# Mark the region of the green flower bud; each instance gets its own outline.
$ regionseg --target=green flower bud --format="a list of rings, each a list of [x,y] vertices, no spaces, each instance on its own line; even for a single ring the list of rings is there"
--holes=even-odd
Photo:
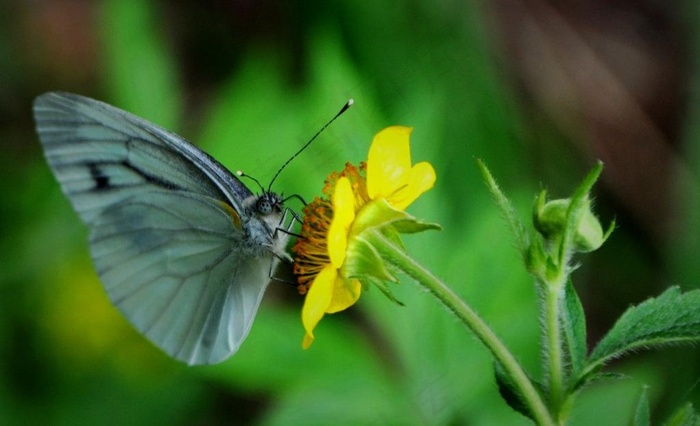
[[[538,232],[548,241],[558,241],[563,235],[567,222],[567,211],[570,203],[570,199],[561,199],[550,201],[545,203],[545,197],[546,193],[543,190],[538,198],[535,208],[533,218],[534,225]]]
[[[585,208],[586,208],[580,221],[574,239],[574,245],[577,251],[583,253],[590,252],[598,249],[604,242],[607,236],[605,234],[599,220],[593,213],[591,210],[591,203],[587,202]]]
[[[538,198],[533,217],[534,226],[547,241],[560,241],[564,234],[569,219],[568,214],[580,217],[573,240],[573,251],[582,253],[594,251],[602,245],[607,236],[598,219],[591,210],[591,201],[586,201],[582,206],[583,212],[569,212],[570,199],[557,199],[545,203],[545,194],[544,190]]]

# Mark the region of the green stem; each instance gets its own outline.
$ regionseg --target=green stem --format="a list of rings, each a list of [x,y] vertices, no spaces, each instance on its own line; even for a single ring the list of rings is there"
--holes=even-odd
[[[383,258],[410,276],[427,289],[465,324],[482,342],[491,352],[512,379],[530,410],[534,420],[541,425],[554,425],[555,423],[551,417],[544,402],[525,372],[512,354],[503,343],[473,309],[469,306],[447,286],[431,273],[412,259],[399,247],[379,232],[371,232],[372,245],[381,253]]]
[[[549,286],[545,285],[546,291],[546,301],[545,316],[546,326],[549,369],[549,381],[550,405],[553,413],[558,413],[561,405],[561,399],[563,391],[563,373],[562,348],[560,324],[559,318],[560,314],[560,302],[559,297],[561,293],[560,286]]]

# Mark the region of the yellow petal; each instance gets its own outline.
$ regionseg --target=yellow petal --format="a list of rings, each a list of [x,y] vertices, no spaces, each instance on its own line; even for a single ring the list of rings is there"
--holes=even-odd
[[[422,162],[415,165],[410,171],[406,184],[393,194],[386,199],[393,207],[400,210],[404,210],[423,193],[432,188],[436,179],[436,174],[431,164],[426,162]]]
[[[335,313],[346,309],[354,304],[359,299],[361,292],[361,283],[356,279],[345,280],[338,276],[335,282],[332,299],[330,304],[325,313]]]
[[[313,340],[313,330],[321,319],[331,303],[332,298],[334,291],[334,286],[337,276],[337,270],[331,265],[327,265],[321,271],[314,280],[306,296],[302,310],[302,320],[306,333],[303,345],[305,349],[310,345]]]
[[[393,126],[384,129],[375,135],[368,154],[367,167],[367,186],[368,194],[371,199],[382,197],[387,198],[406,183],[411,166],[409,139],[412,128],[401,126]]]
[[[348,230],[355,217],[354,206],[354,197],[350,182],[347,178],[343,177],[337,180],[333,196],[333,218],[328,230],[327,241],[328,252],[331,262],[336,269],[340,268],[344,261],[346,253]]]
[[[309,335],[307,332],[304,337],[302,343],[302,348],[304,349],[308,349],[313,342],[314,338],[313,335]]]

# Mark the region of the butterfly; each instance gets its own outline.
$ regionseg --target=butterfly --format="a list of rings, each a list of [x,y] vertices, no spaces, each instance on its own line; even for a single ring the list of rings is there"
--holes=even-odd
[[[285,249],[293,222],[280,195],[263,188],[261,194],[255,195],[236,177],[217,161],[181,137],[127,112],[99,101],[70,93],[50,92],[36,98],[33,108],[37,131],[49,165],[74,209],[89,229],[89,247],[94,266],[112,303],[136,329],[171,357],[191,365],[219,363],[235,353],[248,334],[266,288],[280,259],[291,261]]]

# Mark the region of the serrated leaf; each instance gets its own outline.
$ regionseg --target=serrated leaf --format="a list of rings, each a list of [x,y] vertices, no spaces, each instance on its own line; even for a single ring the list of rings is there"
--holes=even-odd
[[[645,386],[642,391],[635,411],[634,422],[634,426],[650,426],[650,413],[648,397],[647,392],[647,387]]]
[[[522,395],[517,388],[509,375],[505,371],[500,363],[496,361],[494,364],[494,372],[500,395],[510,407],[519,413],[533,420],[533,416]],[[541,394],[541,386],[533,380],[530,381],[537,386]]]
[[[585,314],[580,300],[570,279],[566,284],[564,304],[562,315],[563,328],[567,347],[569,360],[571,365],[571,377],[578,377],[578,375],[583,369],[585,362],[587,350],[586,343],[586,329]]]
[[[700,340],[700,290],[695,290],[682,294],[678,287],[671,287],[657,298],[652,298],[636,306],[629,308],[620,318],[613,327],[592,352],[586,370],[591,371],[611,359],[621,356],[629,351],[649,348],[673,344],[692,343]]]

